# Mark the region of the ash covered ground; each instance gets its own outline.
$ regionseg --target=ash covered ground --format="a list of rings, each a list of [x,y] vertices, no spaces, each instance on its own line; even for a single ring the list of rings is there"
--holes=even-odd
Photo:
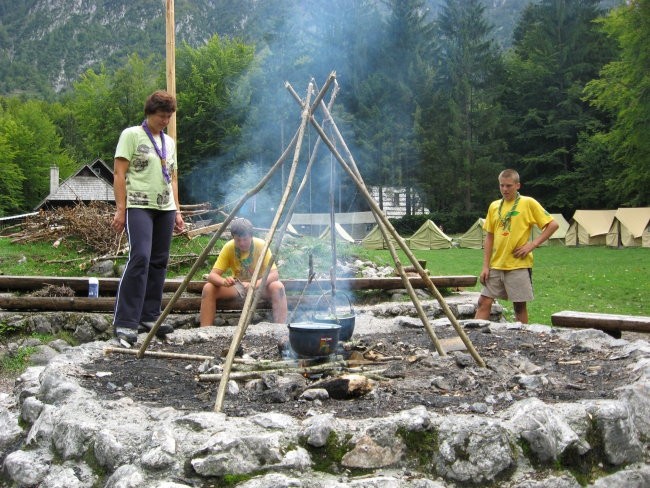
[[[287,399],[271,393],[281,373],[267,373],[246,388],[246,381],[239,381],[239,394],[226,396],[222,411],[230,416],[244,416],[262,412],[277,411],[303,419],[314,411],[332,413],[339,418],[360,418],[381,417],[420,405],[438,413],[495,413],[526,397],[534,396],[548,403],[573,402],[583,399],[616,398],[618,388],[631,383],[637,378],[629,365],[636,361],[624,352],[626,341],[605,341],[608,345],[592,347],[588,341],[568,341],[548,328],[547,332],[500,325],[469,328],[465,331],[488,368],[479,367],[467,351],[450,351],[447,356],[440,357],[425,330],[395,326],[374,328],[371,319],[356,331],[345,353],[373,351],[372,355],[402,358],[369,365],[367,369],[380,372],[371,374],[372,390],[357,398],[310,401],[299,397],[304,389],[344,372],[336,369],[306,377]],[[130,397],[136,401],[158,406],[169,406],[179,410],[211,411],[214,407],[219,382],[200,382],[196,380],[201,362],[178,359],[145,358],[137,359],[132,355],[111,353],[84,367],[82,385],[104,398]],[[222,354],[231,344],[232,332],[213,327],[176,331],[166,342],[154,341],[147,350],[212,356],[218,366],[223,362]],[[243,338],[240,353],[253,359],[283,360],[277,344],[287,329],[278,324],[260,324]],[[459,346],[458,336],[451,326],[435,327],[436,334],[446,345]],[[294,362],[287,362],[286,373],[292,373]]]

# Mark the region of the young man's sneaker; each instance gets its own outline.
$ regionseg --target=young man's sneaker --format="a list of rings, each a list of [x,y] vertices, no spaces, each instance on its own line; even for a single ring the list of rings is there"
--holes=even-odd
[[[174,332],[174,327],[168,324],[162,323],[155,333],[158,338],[164,338],[168,334]],[[139,324],[138,331],[140,333],[149,333],[153,328],[156,322],[146,322],[144,321]]]
[[[136,329],[125,327],[114,327],[114,332],[115,336],[120,343],[126,347],[133,346],[137,341],[138,336]]]

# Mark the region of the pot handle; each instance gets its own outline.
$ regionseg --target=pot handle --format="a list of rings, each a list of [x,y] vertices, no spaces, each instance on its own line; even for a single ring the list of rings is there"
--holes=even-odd
[[[341,292],[337,292],[334,296],[334,300],[336,297],[336,295],[340,294],[344,296],[347,299],[351,314],[355,313],[350,299],[348,295],[345,293]],[[318,310],[322,297],[323,298],[327,295],[332,295],[332,291],[324,291],[318,299],[316,303],[315,309]]]

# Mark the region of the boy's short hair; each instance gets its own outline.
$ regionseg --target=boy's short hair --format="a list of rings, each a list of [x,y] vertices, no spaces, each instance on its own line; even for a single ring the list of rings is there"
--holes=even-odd
[[[232,221],[230,228],[231,234],[234,236],[242,237],[249,236],[253,236],[253,226],[251,222],[247,219],[243,218],[237,218]]]
[[[520,177],[517,171],[513,169],[505,169],[499,174],[498,178],[511,178],[516,182],[514,183],[519,183],[520,181]]]

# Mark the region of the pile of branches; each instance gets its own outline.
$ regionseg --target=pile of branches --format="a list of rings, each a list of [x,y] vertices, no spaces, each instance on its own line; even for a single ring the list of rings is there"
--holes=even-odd
[[[112,230],[111,225],[115,210],[114,206],[108,203],[99,201],[94,201],[89,204],[79,203],[72,207],[64,207],[47,210],[42,210],[36,215],[28,218],[20,231],[11,235],[11,242],[16,243],[41,242],[52,242],[55,247],[65,238],[74,238],[82,242],[93,252],[103,255],[113,253],[118,255],[120,243],[126,240]]]
[[[58,286],[56,285],[47,284],[46,286],[42,288],[31,293],[31,296],[36,297],[75,297],[75,291],[71,288],[65,285]]]

